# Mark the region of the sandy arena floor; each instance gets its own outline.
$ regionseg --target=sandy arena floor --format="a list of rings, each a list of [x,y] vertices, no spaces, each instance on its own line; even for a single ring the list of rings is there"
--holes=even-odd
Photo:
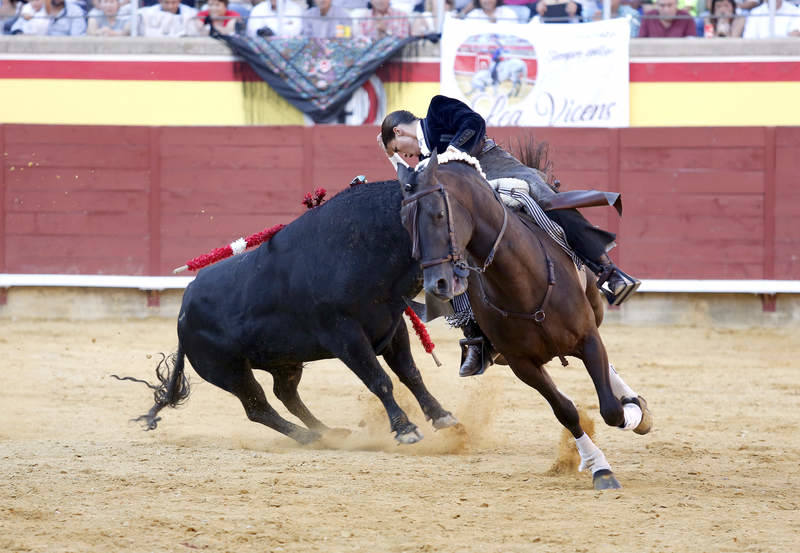
[[[635,552],[792,552],[800,549],[800,498],[798,470],[800,455],[800,341],[792,330],[720,330],[685,327],[605,327],[603,333],[612,361],[627,381],[649,400],[657,424],[651,435],[639,436],[602,425],[592,384],[579,361],[564,369],[555,361],[548,365],[559,387],[586,408],[596,424],[595,442],[602,447],[625,489],[596,493],[587,474],[551,474],[562,432],[545,401],[503,367],[493,367],[482,378],[457,378],[457,333],[438,324],[430,328],[444,366],[438,369],[414,339],[417,360],[431,392],[464,423],[465,431],[433,431],[406,390],[396,385],[396,397],[426,437],[419,445],[395,446],[380,404],[338,360],[310,365],[300,389],[309,408],[328,425],[351,428],[353,435],[340,445],[301,447],[273,431],[247,420],[237,399],[203,381],[188,369],[195,390],[185,406],[164,411],[159,429],[146,433],[128,420],[151,407],[151,393],[142,385],[110,379],[110,372],[152,380],[157,351],[171,351],[176,344],[173,320],[139,321],[68,322],[0,321],[0,404],[3,408],[0,429],[0,551],[73,552],[225,551],[236,552]],[[272,398],[270,375],[260,375],[273,405],[283,414],[287,411]]]

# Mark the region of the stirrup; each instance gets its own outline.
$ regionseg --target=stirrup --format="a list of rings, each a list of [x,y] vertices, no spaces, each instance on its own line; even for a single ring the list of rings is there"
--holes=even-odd
[[[487,346],[487,340],[482,337],[477,337],[475,338],[468,338],[460,339],[459,343],[461,350],[461,357],[459,367],[459,375],[464,376],[477,376],[483,374],[489,365],[493,364],[492,354],[490,350],[491,346]],[[465,362],[469,346],[478,346],[480,350],[480,370],[469,375],[461,375],[461,369]]]
[[[597,281],[597,286],[604,295],[610,305],[615,306],[621,305],[625,301],[640,287],[641,281],[629,275],[612,263],[604,267]],[[605,286],[612,273],[617,275],[625,282],[625,287],[620,293],[616,294]]]

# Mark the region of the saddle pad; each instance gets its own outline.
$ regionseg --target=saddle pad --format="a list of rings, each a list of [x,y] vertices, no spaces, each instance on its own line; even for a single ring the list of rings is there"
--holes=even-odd
[[[512,178],[500,178],[488,182],[499,195],[502,201],[511,208],[525,221],[524,215],[550,236],[570,257],[579,270],[582,266],[582,262],[568,243],[563,228],[549,218],[537,203],[527,193],[528,185],[524,180]],[[522,207],[522,212],[517,208]]]

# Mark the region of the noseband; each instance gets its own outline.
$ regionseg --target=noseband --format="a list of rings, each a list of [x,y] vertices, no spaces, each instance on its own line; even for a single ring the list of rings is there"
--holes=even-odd
[[[420,264],[423,270],[436,265],[452,262],[460,276],[465,276],[468,270],[483,274],[491,264],[506,230],[508,222],[508,211],[503,205],[503,224],[486,259],[481,267],[470,266],[463,255],[455,251],[455,231],[448,193],[440,182],[434,187],[418,192],[402,200],[401,205],[401,217],[404,225],[410,234],[412,242],[412,256],[415,260],[420,258],[418,219],[418,200],[432,193],[439,192],[442,196],[445,207],[448,229],[448,255],[444,257],[430,260],[422,260]]]

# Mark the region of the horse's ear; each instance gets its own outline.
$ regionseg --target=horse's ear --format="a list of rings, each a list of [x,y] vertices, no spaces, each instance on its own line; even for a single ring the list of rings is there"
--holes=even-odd
[[[427,163],[424,169],[423,169],[421,181],[428,185],[433,185],[435,182],[434,176],[436,171],[438,167],[438,154],[436,149],[434,148],[429,158],[427,158]]]
[[[414,171],[404,164],[398,162],[397,167],[397,172],[398,180],[404,187],[404,189],[409,190],[413,187],[413,179]]]

